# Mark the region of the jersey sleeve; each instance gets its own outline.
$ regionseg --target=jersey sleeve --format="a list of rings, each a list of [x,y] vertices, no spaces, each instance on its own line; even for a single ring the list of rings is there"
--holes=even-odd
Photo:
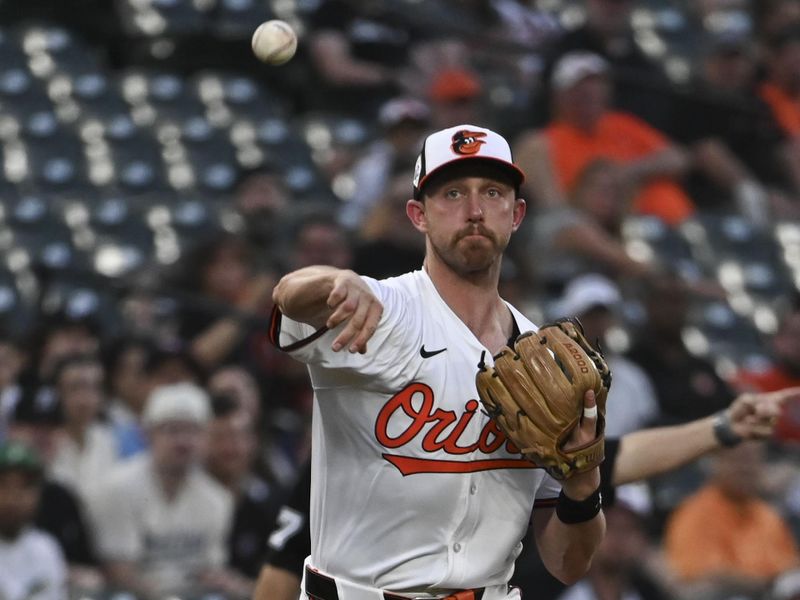
[[[414,304],[412,294],[408,289],[399,285],[392,285],[367,277],[362,277],[383,304],[384,310],[376,331],[367,343],[368,351],[364,354],[352,354],[345,349],[335,353],[331,348],[332,342],[346,325],[346,321],[331,331],[326,328],[318,330],[307,324],[288,318],[277,310],[273,312],[270,337],[275,345],[300,361],[323,370],[334,370],[376,378],[385,375],[389,378],[404,371],[405,365],[400,357],[413,355],[415,350],[414,343],[420,339],[421,321],[411,308]]]

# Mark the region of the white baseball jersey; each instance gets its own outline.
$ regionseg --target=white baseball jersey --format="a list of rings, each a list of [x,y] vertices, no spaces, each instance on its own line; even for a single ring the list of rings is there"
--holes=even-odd
[[[534,502],[553,505],[561,485],[524,459],[481,409],[474,376],[482,355],[490,365],[490,353],[441,298],[426,272],[418,271],[382,281],[364,278],[384,305],[384,313],[364,355],[330,350],[338,331],[317,330],[275,313],[272,329],[273,341],[307,364],[315,394],[312,431],[311,564],[326,573],[366,585],[396,591],[423,591],[430,588],[461,589],[504,584],[510,577],[529,523]],[[536,329],[520,312],[509,306],[520,331]]]

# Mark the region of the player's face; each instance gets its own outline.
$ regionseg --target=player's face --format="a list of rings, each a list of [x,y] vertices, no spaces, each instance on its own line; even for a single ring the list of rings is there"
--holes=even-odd
[[[414,225],[428,236],[429,252],[458,274],[467,275],[484,271],[499,263],[499,259],[508,244],[511,234],[518,228],[525,213],[525,202],[517,198],[514,187],[505,177],[496,175],[496,171],[490,169],[475,175],[456,175],[426,189],[424,203],[413,201],[409,202],[408,213]]]

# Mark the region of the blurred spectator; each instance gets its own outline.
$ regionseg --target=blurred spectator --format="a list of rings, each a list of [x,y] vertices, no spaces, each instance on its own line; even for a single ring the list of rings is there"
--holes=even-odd
[[[107,410],[108,419],[113,429],[120,458],[127,458],[147,448],[146,437],[140,423],[140,418],[148,395],[151,390],[145,367],[153,343],[141,338],[126,337],[116,341],[107,354],[108,390],[110,394]]]
[[[203,368],[212,368],[227,361],[239,358],[245,353],[250,330],[248,319],[268,314],[271,303],[270,295],[276,279],[269,265],[261,264],[255,248],[242,237],[231,234],[224,234],[213,238],[195,248],[179,265],[183,299],[181,311],[182,319],[180,334],[182,339],[188,341],[191,355]]]
[[[357,6],[343,0],[322,0],[314,4],[314,10],[305,14],[305,20],[310,29],[307,33],[309,56],[315,73],[313,95],[308,100],[312,107],[357,112],[373,112],[385,101],[401,92],[402,71],[409,68],[410,50],[419,36],[387,13],[381,3]]]
[[[786,26],[775,32],[766,40],[766,76],[759,89],[760,95],[770,107],[774,117],[786,135],[795,138],[800,134],[800,104],[796,99],[800,89],[800,23]]]
[[[219,368],[211,374],[208,380],[207,389],[212,395],[230,398],[239,410],[246,414],[251,428],[258,434],[254,469],[263,477],[269,480],[281,481],[294,476],[294,465],[287,465],[285,456],[278,444],[276,433],[280,428],[284,415],[294,416],[294,420],[298,420],[297,416],[262,393],[255,377],[249,370],[238,364],[229,364]]]
[[[631,25],[632,12],[637,3],[633,0],[582,0],[586,18],[581,25],[565,34],[557,40],[546,54],[543,73],[542,96],[534,115],[534,125],[545,124],[553,107],[547,95],[555,72],[555,66],[564,55],[577,51],[594,53],[604,58],[611,66],[611,74],[616,93],[613,98],[615,109],[635,115],[657,129],[666,130],[671,120],[671,84],[661,63],[647,56],[636,41]]]
[[[800,385],[800,309],[793,309],[782,318],[778,328],[768,344],[771,350],[773,362],[770,367],[762,371],[743,371],[736,375],[736,383],[742,390],[761,392],[778,390]],[[784,411],[776,427],[776,437],[781,440],[791,440],[800,443],[800,403],[789,403],[784,407]]]
[[[612,85],[608,75],[608,63],[598,55],[584,52],[574,52],[563,55],[555,66],[552,79],[553,120],[545,129],[524,134],[518,141],[516,155],[528,178],[525,190],[529,197],[546,206],[564,206],[583,169],[595,159],[606,158],[619,164],[623,187],[634,191],[629,212],[655,215],[674,226],[693,214],[694,206],[677,181],[688,169],[691,161],[685,151],[670,142],[665,136],[630,113],[618,112],[611,108]]]
[[[760,37],[765,41],[789,25],[793,25],[800,24],[800,0],[761,0],[751,4],[757,23],[757,29]]]
[[[210,407],[207,393],[192,384],[176,384],[158,388],[149,396],[142,418],[150,440],[150,450],[131,459],[108,474],[102,487],[91,499],[90,508],[100,556],[112,585],[146,599],[159,599],[171,594],[194,594],[204,591],[235,592],[224,587],[230,579],[225,566],[228,554],[226,547],[233,509],[231,495],[203,471],[202,464],[205,454]]]
[[[209,447],[205,465],[209,473],[232,494],[235,504],[233,522],[229,539],[229,566],[240,575],[237,582],[240,595],[248,597],[252,594],[256,578],[265,559],[267,551],[266,541],[271,531],[283,499],[281,490],[273,483],[266,480],[255,471],[258,444],[254,424],[249,415],[234,399],[224,396],[216,396],[212,402],[213,416],[209,426]]]
[[[285,186],[278,170],[268,165],[255,170],[246,172],[241,177],[234,194],[234,204],[238,212],[245,217],[245,226],[250,240],[262,250],[266,250],[270,248],[275,231],[275,223],[289,206],[290,202],[289,193]]]
[[[365,149],[352,168],[352,174],[355,191],[352,197],[342,208],[339,221],[347,228],[353,230],[359,227],[368,213],[385,193],[390,182],[392,175],[400,170],[411,169],[418,154],[422,139],[428,125],[430,110],[426,104],[412,97],[398,97],[387,102],[381,107],[378,118],[383,134]]]
[[[236,364],[229,364],[219,368],[211,374],[208,380],[208,390],[212,395],[225,396],[232,399],[237,407],[246,414],[251,423],[258,426],[262,421],[262,413],[263,407],[257,382],[251,373],[245,368]]]
[[[7,600],[26,600],[34,598],[44,600],[62,600],[67,597],[67,570],[62,553],[53,537],[34,526],[34,519],[41,496],[44,467],[35,452],[20,443],[10,442],[0,446],[0,574],[0,595]]]
[[[73,588],[89,592],[102,586],[105,580],[98,568],[98,562],[86,517],[85,506],[77,495],[68,488],[54,480],[48,474],[59,441],[63,434],[61,428],[63,421],[61,406],[53,397],[49,403],[41,402],[42,397],[26,396],[16,405],[8,433],[9,440],[25,444],[36,452],[44,466],[45,478],[42,485],[41,496],[35,519],[36,526],[52,535],[58,543],[69,567],[69,581]]]
[[[611,506],[603,507],[607,525],[606,534],[594,557],[589,571],[586,577],[571,587],[560,596],[558,600],[666,600],[672,597],[660,581],[658,575],[648,572],[648,563],[657,563],[655,546],[649,537],[647,528],[651,505],[648,489],[644,484],[627,484],[616,488],[615,501]]]
[[[104,403],[104,371],[99,359],[93,355],[78,354],[65,356],[54,368],[53,388],[62,411],[64,435],[59,438],[51,466],[52,477],[70,488],[86,501],[108,473],[120,460],[115,438],[111,428],[99,420]]]
[[[621,309],[622,297],[617,287],[609,279],[597,274],[586,274],[574,279],[568,284],[562,297],[555,307],[555,317],[575,316],[580,319],[587,339],[598,342],[604,350],[604,355],[613,374],[613,384],[607,398],[606,435],[616,438],[650,425],[657,421],[659,416],[659,406],[653,386],[645,372],[629,359],[613,351],[606,341],[608,332],[617,324],[616,312]]]
[[[19,379],[24,363],[24,354],[18,341],[10,336],[4,336],[0,333],[0,443],[4,439],[8,422],[21,394],[21,389],[19,385]]]
[[[596,271],[604,273],[615,279],[636,278],[646,274],[652,270],[649,265],[630,256],[624,247],[621,230],[628,204],[627,198],[630,194],[625,190],[620,169],[615,163],[605,159],[596,159],[586,165],[576,180],[574,188],[563,206],[541,207],[527,227],[530,233],[526,235],[529,255],[547,254],[548,261],[536,261],[531,265],[535,272],[532,277],[546,287],[560,288],[573,277],[582,273]]]
[[[431,129],[442,129],[465,123],[475,124],[484,122],[482,112],[483,84],[477,74],[463,67],[446,67],[434,73],[428,91],[428,101],[431,106]]]
[[[433,74],[427,95],[431,108],[431,129],[442,129],[461,124],[477,124],[485,122],[482,112],[481,102],[483,93],[483,84],[477,74],[463,67],[445,67]]]
[[[737,447],[719,451],[714,461],[712,477],[706,485],[680,505],[668,521],[664,540],[666,556],[679,581],[690,585],[706,599],[722,594],[763,594],[774,577],[800,565],[800,554],[788,527],[776,510],[759,498],[767,464],[764,459],[764,448],[762,442],[746,442]]]
[[[391,178],[384,195],[368,214],[359,232],[358,239],[354,249],[353,270],[361,274],[379,279],[396,275],[421,268],[424,257],[424,237],[415,229],[406,215],[406,205],[411,195],[412,171],[403,171]]]
[[[682,335],[686,322],[690,299],[688,287],[681,278],[673,273],[665,272],[644,281],[642,299],[646,315],[645,325],[637,329],[636,338],[627,355],[645,371],[654,385],[658,399],[662,424],[681,423],[700,418],[726,408],[734,397],[731,389],[719,376],[711,363],[690,353],[683,342]]]
[[[205,378],[205,371],[197,362],[185,346],[179,342],[168,344],[155,342],[147,344],[147,355],[144,363],[145,385],[147,389],[147,398],[156,387],[181,383],[191,383],[200,384]]]
[[[314,214],[308,215],[298,221],[293,239],[292,247],[289,252],[285,267],[290,270],[312,265],[324,264],[340,268],[349,268],[352,262],[352,243],[348,233],[329,213],[319,212]]]
[[[31,360],[26,363],[26,368],[21,377],[24,386],[38,387],[45,384],[51,380],[55,365],[65,356],[72,354],[94,353],[98,351],[101,343],[101,325],[92,315],[73,316],[65,310],[44,318],[32,336],[31,345]]]
[[[758,95],[755,82],[757,59],[754,44],[746,33],[731,31],[709,33],[702,50],[695,80],[677,106],[675,124],[671,130],[679,141],[688,145],[693,153],[696,171],[687,183],[698,203],[708,208],[738,211],[756,223],[764,225],[774,211],[778,216],[792,207],[785,193],[797,191],[800,178],[799,165],[789,160],[791,148],[787,134],[782,131],[768,106]]]

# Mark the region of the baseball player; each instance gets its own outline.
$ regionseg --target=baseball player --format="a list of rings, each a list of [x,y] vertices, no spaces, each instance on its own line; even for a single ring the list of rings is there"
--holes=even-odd
[[[422,270],[380,281],[361,277],[351,271],[319,266],[298,270],[283,277],[272,294],[276,305],[270,334],[277,345],[307,364],[315,394],[312,431],[311,555],[306,561],[302,585],[305,596],[320,600],[352,600],[410,598],[447,598],[495,600],[520,597],[508,584],[530,518],[544,564],[562,582],[575,582],[584,574],[606,529],[599,496],[600,471],[596,466],[559,483],[524,458],[480,407],[475,382],[476,365],[496,354],[520,333],[537,327],[500,297],[497,288],[503,251],[525,215],[526,205],[517,192],[525,177],[514,164],[507,141],[492,130],[462,124],[427,136],[417,163],[407,214],[414,226],[426,236],[426,256]],[[585,393],[583,418],[567,437],[566,450],[591,444],[598,435],[594,392]]]
[[[720,413],[684,424],[639,430],[625,435],[618,439],[606,438],[605,459],[601,467],[601,486],[604,508],[614,499],[616,486],[644,480],[678,468],[722,447],[734,445],[744,440],[768,439],[774,435],[778,418],[788,403],[800,401],[800,386],[770,393],[740,394],[729,407]],[[304,558],[309,554],[310,538],[308,524],[311,472],[308,464],[303,470],[290,498],[282,508],[268,543],[270,550],[269,561],[260,574],[255,600],[295,600],[302,576]],[[532,574],[529,554],[524,549],[517,561],[513,582],[519,584],[536,581],[538,596],[553,597],[564,587],[558,581],[544,580],[535,568]],[[526,561],[527,572],[520,572],[520,561]],[[522,585],[523,594],[528,587]]]

